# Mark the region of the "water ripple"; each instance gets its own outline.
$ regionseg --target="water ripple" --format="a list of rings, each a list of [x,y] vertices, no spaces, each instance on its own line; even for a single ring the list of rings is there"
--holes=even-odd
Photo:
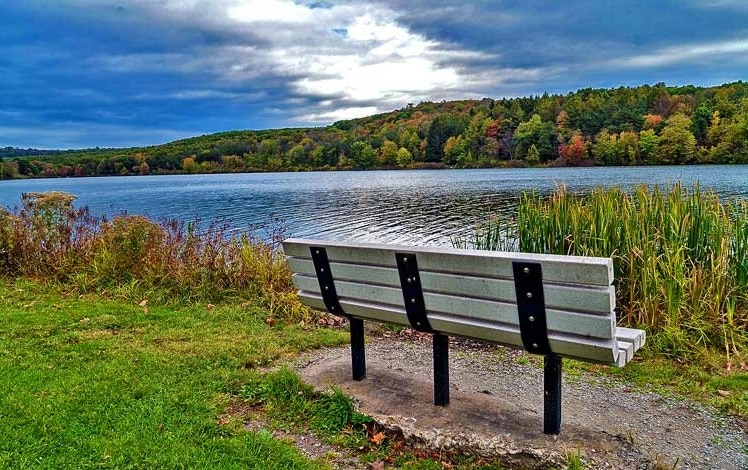
[[[688,188],[699,182],[702,188],[711,188],[723,197],[748,196],[748,166],[728,166],[617,168],[502,169],[480,170],[336,172],[215,175],[197,175],[6,181],[0,182],[0,204],[11,207],[18,204],[21,192],[57,190],[77,194],[79,205],[88,205],[94,213],[110,216],[123,211],[145,215],[159,219],[170,218],[187,221],[199,218],[204,221],[227,220],[233,229],[239,232],[277,217],[288,226],[288,235],[315,238],[342,239],[424,245],[448,245],[452,236],[470,236],[475,225],[492,214],[512,216],[521,193],[531,191],[544,195],[565,184],[570,191],[584,193],[593,187],[619,185],[626,189],[639,184],[667,184],[679,180]]]

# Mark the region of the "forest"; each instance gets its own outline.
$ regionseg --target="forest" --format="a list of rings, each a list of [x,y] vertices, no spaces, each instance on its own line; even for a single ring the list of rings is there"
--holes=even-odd
[[[52,177],[277,171],[392,168],[454,168],[603,165],[656,165],[748,163],[748,83],[740,81],[713,87],[649,85],[611,89],[583,89],[564,95],[548,95],[513,98],[412,103],[399,110],[358,119],[340,121],[326,127],[224,132],[181,140],[161,145],[121,149],[49,150],[0,148],[0,179]]]

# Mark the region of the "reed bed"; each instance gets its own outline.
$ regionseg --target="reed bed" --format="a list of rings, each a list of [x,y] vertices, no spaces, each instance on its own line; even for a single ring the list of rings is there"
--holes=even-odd
[[[620,323],[649,330],[654,348],[667,354],[681,357],[719,347],[728,354],[745,351],[748,344],[748,204],[745,200],[721,201],[712,191],[702,191],[698,186],[691,191],[676,183],[665,188],[641,186],[628,193],[619,188],[594,190],[587,196],[573,195],[562,186],[547,199],[533,194],[522,195],[516,220],[492,219],[477,228],[473,240],[456,240],[458,245],[483,249],[607,257],[613,258],[616,279],[617,309]]]
[[[145,299],[158,302],[217,302],[230,299],[260,299],[271,315],[295,321],[311,320],[312,312],[298,302],[291,281],[291,274],[279,247],[283,229],[276,226],[270,228],[268,237],[263,239],[250,235],[231,235],[226,224],[216,223],[204,228],[196,221],[186,225],[175,221],[156,222],[142,216],[122,214],[111,219],[93,217],[87,208],[73,208],[74,195],[52,192],[48,193],[27,193],[22,196],[20,207],[0,214],[0,274],[9,277],[24,277],[63,284],[67,288],[80,293],[96,292],[118,298]]]

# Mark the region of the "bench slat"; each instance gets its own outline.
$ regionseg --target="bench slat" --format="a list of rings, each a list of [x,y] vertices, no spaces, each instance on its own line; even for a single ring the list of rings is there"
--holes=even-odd
[[[425,304],[429,319],[434,312],[455,315],[467,318],[518,326],[519,320],[516,304],[499,302],[424,292]],[[547,308],[546,319],[548,330],[597,338],[609,339],[613,337],[615,329],[615,320],[610,311],[608,316],[592,315]],[[399,309],[404,309],[403,295],[401,289],[397,288],[340,281],[335,281],[335,287],[339,298],[354,299],[393,306]],[[316,278],[294,274],[293,279],[294,285],[300,290],[322,295]]]
[[[633,343],[624,341],[618,340],[618,356],[616,366],[618,367],[622,367],[633,359],[635,349]]]
[[[449,335],[461,336],[522,348],[522,342],[518,326],[440,314],[431,314],[428,319],[434,329]],[[549,332],[549,342],[553,351],[558,355],[611,365],[617,365],[618,346],[616,340],[587,338],[554,332]],[[366,320],[372,320],[409,326],[405,309],[369,302],[340,298],[340,304],[349,315]],[[325,308],[321,295],[302,290],[298,295],[304,304],[321,309]]]
[[[336,262],[395,267],[395,252],[416,253],[420,270],[467,275],[512,278],[512,261],[539,262],[542,266],[544,282],[554,282],[608,286],[613,282],[613,268],[611,259],[605,258],[532,254],[430,247],[405,246],[298,239],[288,239],[283,242],[284,253],[288,256],[303,258],[310,258],[309,247],[314,246],[322,246],[326,248],[329,262]]]
[[[646,332],[643,330],[621,327],[616,327],[616,337],[621,341],[632,343],[634,346],[634,352],[638,350],[645,344],[646,338]]]
[[[455,295],[463,297],[480,298],[513,303],[517,302],[513,279],[484,278],[452,274],[434,273],[420,269],[420,280],[423,291]],[[546,307],[565,310],[608,315],[615,309],[615,294],[612,286],[578,286],[566,284],[556,284],[545,282],[543,286]],[[396,269],[384,267],[355,265],[342,263],[330,263],[330,268],[335,280],[349,281],[400,288],[400,278]],[[292,257],[288,261],[293,272],[316,277],[312,260]]]

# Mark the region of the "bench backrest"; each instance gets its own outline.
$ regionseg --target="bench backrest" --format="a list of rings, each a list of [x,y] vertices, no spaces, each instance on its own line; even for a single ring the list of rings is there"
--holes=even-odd
[[[428,321],[435,332],[478,339],[516,347],[523,347],[520,330],[513,267],[515,261],[538,263],[542,269],[542,286],[545,305],[548,342],[553,353],[561,356],[619,366],[625,365],[644,342],[643,331],[616,327],[612,261],[607,258],[599,258],[472,250],[297,239],[287,239],[283,244],[301,302],[315,308],[326,309],[310,249],[321,246],[326,253],[340,305],[346,314],[361,319],[405,325],[409,325],[397,262],[396,254],[414,254],[416,258]]]

